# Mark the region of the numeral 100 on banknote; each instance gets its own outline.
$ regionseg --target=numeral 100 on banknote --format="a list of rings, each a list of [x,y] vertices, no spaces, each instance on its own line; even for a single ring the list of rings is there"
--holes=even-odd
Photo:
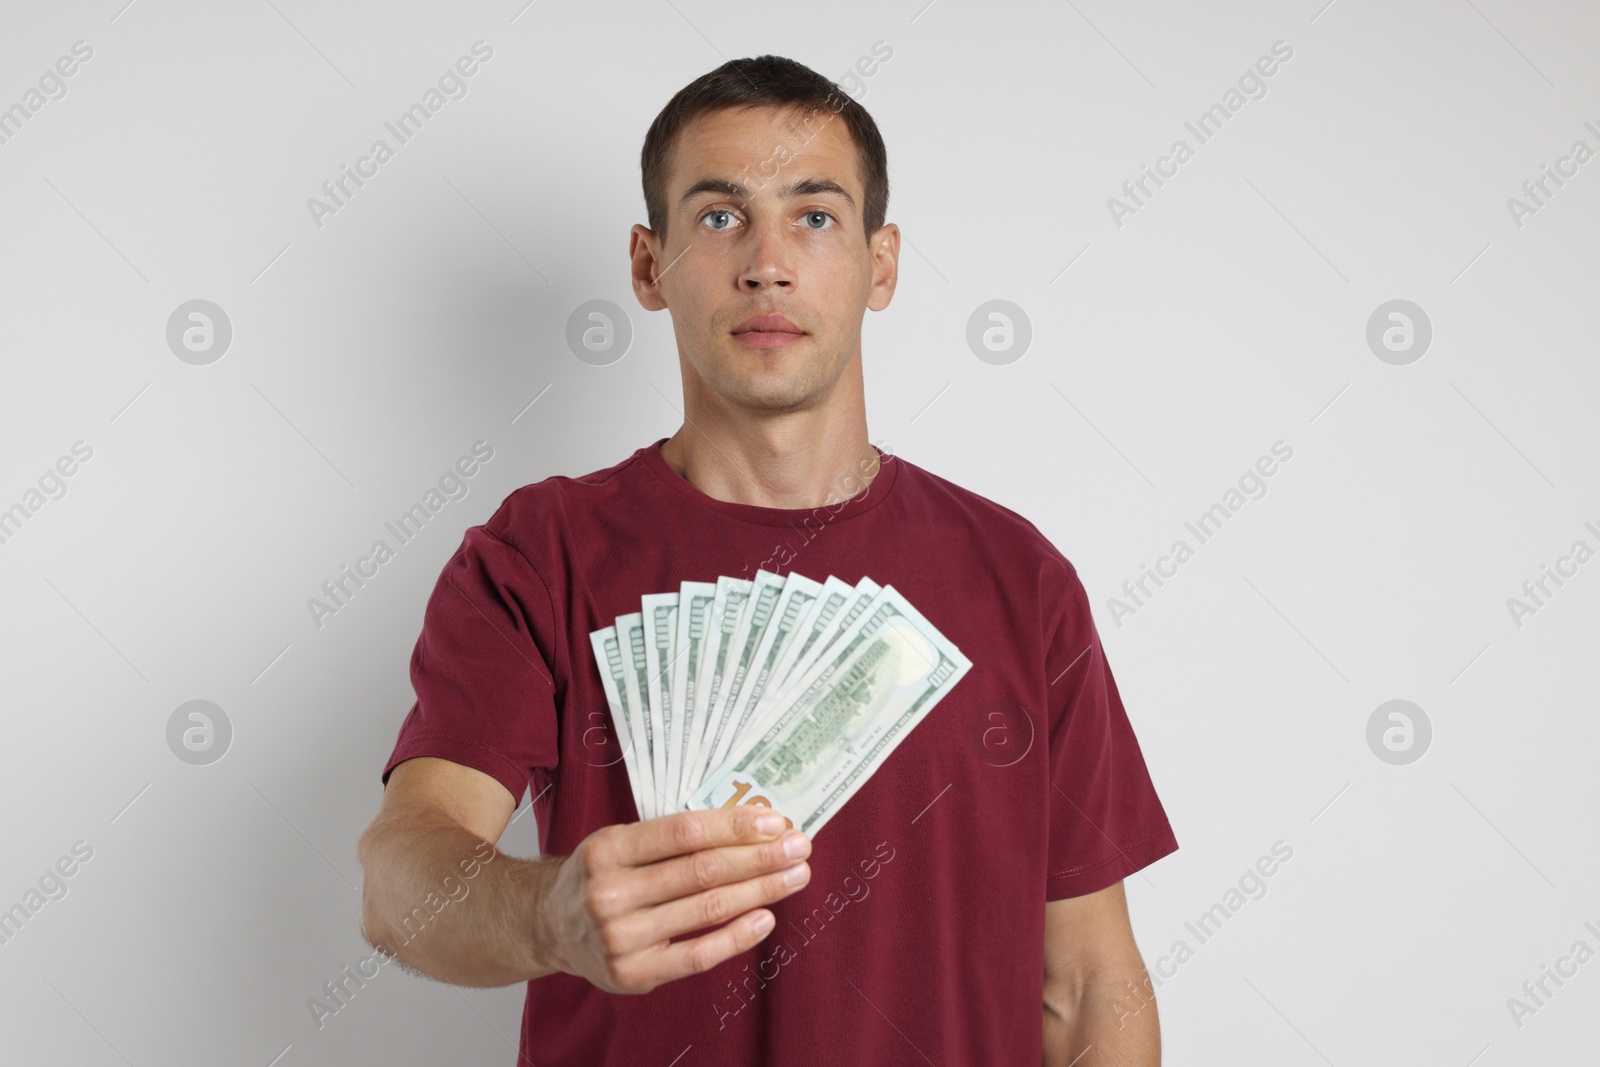
[[[734,788],[734,792],[720,807],[728,807],[748,805],[761,806],[771,809],[772,805],[769,799],[763,795],[746,796],[753,787],[753,783],[734,780],[731,784]],[[794,824],[791,818],[784,817],[787,828],[793,828]]]

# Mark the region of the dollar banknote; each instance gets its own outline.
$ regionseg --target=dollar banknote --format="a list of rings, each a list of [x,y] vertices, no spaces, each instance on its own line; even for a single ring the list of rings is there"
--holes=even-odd
[[[784,583],[784,576],[760,569],[752,581],[752,589],[731,635],[721,685],[709,712],[707,743],[703,747],[700,774],[723,759],[733,743],[737,724],[735,712],[740,694],[750,670],[760,635],[772,618]]]
[[[688,803],[689,808],[717,808],[755,803],[777,809],[808,834],[820,831],[971,667],[971,662],[891,585],[887,585],[794,686],[796,696],[777,711],[759,735],[747,737],[729,759],[711,769]]]
[[[643,781],[637,762],[639,751],[633,740],[632,716],[628,710],[623,660],[620,644],[615,625],[593,631],[590,635],[596,662],[600,665],[603,688],[610,708],[636,808],[642,818],[646,817],[644,798],[641,792]]]
[[[655,777],[657,811],[663,813],[677,801],[672,786],[678,768],[673,739],[682,726],[674,722],[671,687],[671,664],[676,635],[676,617],[679,593],[674,591],[643,595],[641,602],[647,670],[648,698],[653,730],[652,770]]]
[[[819,831],[972,666],[969,660],[891,586],[884,586],[846,631],[842,631],[794,687],[794,695],[771,718],[759,735],[746,737],[727,759],[710,770],[687,804],[693,810],[754,803],[778,809],[808,835]]]
[[[708,727],[712,707],[716,705],[726,677],[731,647],[744,609],[754,585],[752,580],[719,575],[710,621],[710,632],[705,639],[699,676],[704,682],[697,690],[691,715],[694,734],[691,744],[689,763],[696,771],[689,777],[697,783],[699,775],[705,764],[704,754],[708,741]]]
[[[799,680],[839,634],[847,630],[872,601],[882,587],[871,579],[864,576],[854,587],[849,589],[840,603],[835,605],[824,604],[808,623],[808,628],[792,660],[782,668],[781,678],[764,696],[758,707],[758,721],[764,720],[786,697],[793,683]]]
[[[777,664],[793,639],[797,636],[802,619],[822,589],[823,584],[792,571],[782,585],[768,620],[758,634],[752,632],[750,640],[755,644],[744,677],[731,707],[731,727],[730,748],[733,739],[743,736],[750,728],[754,713],[768,684],[776,679]],[[710,760],[717,761],[717,756],[714,752]]]
[[[711,582],[685,581],[680,585],[677,618],[676,646],[673,654],[671,687],[674,723],[680,724],[674,742],[676,752],[675,765],[676,771],[668,791],[676,804],[681,805],[696,776],[686,772],[696,738],[692,716],[703,646],[708,634],[708,625],[718,586]]]
[[[638,754],[637,761],[640,773],[640,793],[644,805],[640,812],[641,819],[652,818],[659,814],[656,798],[656,782],[653,765],[654,736],[653,718],[648,707],[648,662],[645,647],[642,613],[634,612],[617,616],[614,623],[623,663],[624,711],[628,716],[631,732]]]
[[[806,576],[757,570],[751,580],[722,575],[714,581],[682,581],[676,590],[642,594],[639,611],[624,613],[589,635],[638,815],[644,820],[680,810],[750,804],[774,806],[808,833],[815,833],[850,799],[971,666],[960,650],[893,588],[863,577],[853,585],[833,575],[820,582]]]

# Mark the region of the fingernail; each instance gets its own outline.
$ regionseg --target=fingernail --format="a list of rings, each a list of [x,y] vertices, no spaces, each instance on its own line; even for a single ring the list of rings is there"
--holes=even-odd
[[[782,871],[782,878],[785,883],[791,886],[799,886],[808,880],[809,870],[807,864],[801,863]]]
[[[786,821],[782,816],[775,814],[764,814],[756,818],[755,825],[758,832],[768,835],[776,834],[784,830],[786,826]]]
[[[805,853],[806,845],[804,837],[798,833],[792,833],[783,838],[783,850],[787,857],[792,859],[801,857]]]
[[[763,936],[771,930],[775,923],[775,917],[769,912],[764,912],[755,917],[751,924],[753,931],[758,935]]]

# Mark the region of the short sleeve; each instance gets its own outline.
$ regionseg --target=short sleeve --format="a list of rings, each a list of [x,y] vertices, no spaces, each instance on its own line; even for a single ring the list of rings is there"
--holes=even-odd
[[[1062,557],[1047,567],[1042,585],[1047,603],[1058,602],[1059,612],[1047,630],[1045,650],[1050,765],[1048,865],[1044,899],[1053,900],[1082,895],[1108,887],[1179,848],[1150,777],[1097,633],[1086,594],[1073,566]]]
[[[496,778],[519,803],[536,768],[554,768],[558,756],[557,710],[551,664],[556,651],[553,609],[547,586],[522,553],[483,526],[468,529],[459,548],[445,565],[426,606],[422,630],[411,657],[410,676],[417,700],[400,727],[397,743],[381,775],[386,785],[391,769],[405,760],[421,756],[439,757],[474,768]]]

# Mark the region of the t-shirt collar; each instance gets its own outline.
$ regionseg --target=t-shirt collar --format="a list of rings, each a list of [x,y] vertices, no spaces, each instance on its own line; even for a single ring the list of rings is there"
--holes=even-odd
[[[808,508],[775,508],[725,501],[710,496],[680,474],[665,460],[660,448],[668,438],[664,437],[637,451],[643,463],[667,488],[700,507],[749,522],[774,526],[793,527],[807,522],[834,522],[856,517],[880,504],[892,491],[900,465],[895,456],[873,446],[880,456],[880,468],[864,491],[858,489],[853,497],[844,496],[860,479],[843,479],[832,502]]]

